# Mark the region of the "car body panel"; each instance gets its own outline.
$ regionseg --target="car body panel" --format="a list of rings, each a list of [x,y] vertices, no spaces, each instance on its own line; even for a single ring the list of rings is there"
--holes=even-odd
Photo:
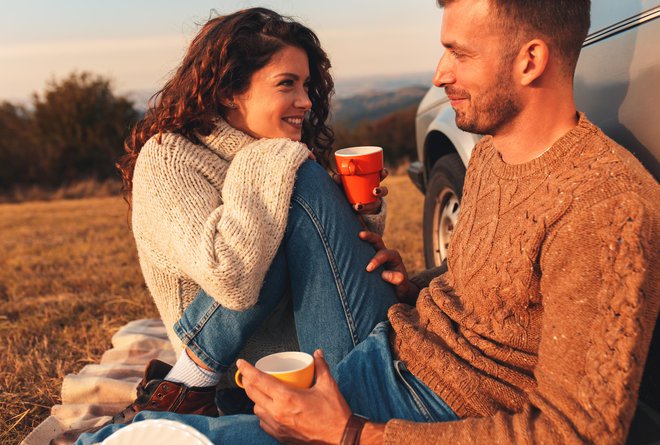
[[[583,48],[577,67],[575,79],[575,96],[577,107],[586,113],[590,120],[600,127],[606,134],[633,153],[656,178],[660,178],[659,160],[660,156],[660,56],[658,45],[660,38],[660,5],[655,11],[655,17],[642,24],[611,35],[605,39],[592,44],[588,44]]]
[[[592,0],[591,26],[589,32],[590,35],[600,30],[639,14],[651,10],[658,5],[657,0]]]

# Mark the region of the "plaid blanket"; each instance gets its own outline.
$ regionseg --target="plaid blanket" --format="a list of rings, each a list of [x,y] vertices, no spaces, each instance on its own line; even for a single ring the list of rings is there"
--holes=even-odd
[[[23,440],[22,445],[44,445],[57,435],[69,429],[95,426],[107,420],[134,400],[136,396],[136,387],[143,375],[144,370],[149,360],[156,358],[172,364],[177,358],[167,337],[165,327],[160,319],[143,319],[130,322],[121,328],[112,338],[112,348],[104,353],[99,364],[86,365],[78,374],[69,374],[64,378],[62,388],[62,404],[53,406],[50,416],[39,425]]]

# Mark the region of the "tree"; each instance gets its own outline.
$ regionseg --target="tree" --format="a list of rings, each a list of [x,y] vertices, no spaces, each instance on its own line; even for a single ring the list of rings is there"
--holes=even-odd
[[[114,164],[123,151],[123,141],[131,124],[139,117],[131,101],[124,97],[118,97],[113,94],[110,81],[101,77],[84,72],[79,74],[74,73],[61,81],[51,81],[42,97],[35,94],[33,98],[34,108],[34,123],[40,141],[35,153],[42,175],[42,184],[57,185],[84,178],[104,179],[116,175]]]
[[[39,178],[39,168],[33,161],[33,154],[38,144],[38,138],[34,130],[34,124],[32,116],[24,107],[15,105],[4,101],[0,106],[0,189],[6,189],[17,183],[34,181]]]
[[[377,120],[365,120],[359,123],[353,130],[341,125],[334,125],[335,137],[335,147],[342,148],[351,146],[374,145],[383,147],[383,154],[385,163],[390,166],[395,167],[405,160],[413,159],[416,155],[415,136],[415,125],[416,105],[389,114]]]

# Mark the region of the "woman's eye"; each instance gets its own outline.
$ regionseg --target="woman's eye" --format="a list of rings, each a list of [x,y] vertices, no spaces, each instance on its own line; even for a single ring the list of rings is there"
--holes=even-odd
[[[293,80],[283,80],[277,85],[279,86],[292,87],[293,85]]]

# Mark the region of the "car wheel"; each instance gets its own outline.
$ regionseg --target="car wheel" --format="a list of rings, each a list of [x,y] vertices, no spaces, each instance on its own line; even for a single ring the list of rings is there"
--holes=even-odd
[[[428,268],[439,266],[446,257],[452,235],[457,221],[465,174],[465,168],[458,154],[452,153],[441,157],[434,165],[430,173],[424,203],[424,250],[426,264]]]

